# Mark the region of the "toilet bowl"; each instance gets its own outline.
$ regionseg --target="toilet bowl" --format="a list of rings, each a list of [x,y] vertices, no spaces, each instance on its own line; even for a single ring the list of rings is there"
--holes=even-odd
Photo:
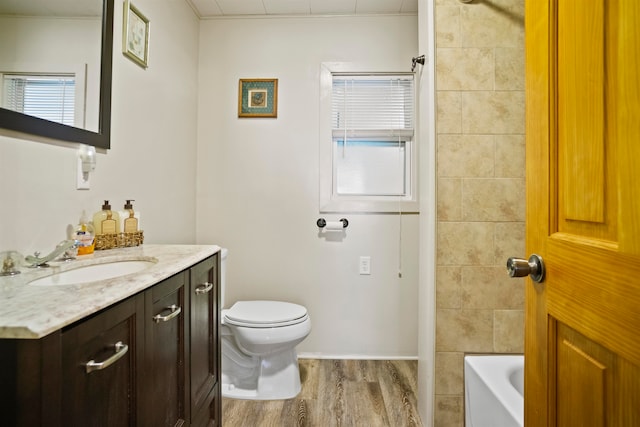
[[[295,347],[307,337],[311,329],[311,322],[305,307],[288,302],[260,300],[256,301],[237,301],[231,308],[222,310],[221,334],[222,348],[222,396],[231,398],[257,400],[272,400],[293,398],[300,392],[301,386],[297,355]],[[224,297],[227,249],[221,249],[221,300]]]

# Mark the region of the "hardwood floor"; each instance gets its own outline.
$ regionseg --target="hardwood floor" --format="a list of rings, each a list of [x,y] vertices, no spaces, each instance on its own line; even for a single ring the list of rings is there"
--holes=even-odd
[[[417,409],[416,395],[417,361],[397,360],[345,360],[299,359],[302,387],[301,393],[295,398],[275,401],[252,401],[223,398],[223,427],[283,427],[296,426],[319,427],[365,427],[384,426],[395,427],[422,426]]]

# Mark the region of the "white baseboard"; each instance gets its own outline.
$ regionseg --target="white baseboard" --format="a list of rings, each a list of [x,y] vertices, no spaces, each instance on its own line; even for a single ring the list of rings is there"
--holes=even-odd
[[[333,355],[321,353],[314,353],[305,352],[301,353],[298,353],[298,359],[315,359],[348,360],[418,360],[418,356],[399,356],[363,355],[346,354]]]

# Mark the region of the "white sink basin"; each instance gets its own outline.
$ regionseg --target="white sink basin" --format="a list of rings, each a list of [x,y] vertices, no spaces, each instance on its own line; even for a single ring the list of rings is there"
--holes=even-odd
[[[135,273],[140,272],[156,264],[157,260],[123,260],[112,262],[83,266],[52,274],[32,281],[28,283],[29,285],[40,286],[49,286],[74,285],[115,278]]]

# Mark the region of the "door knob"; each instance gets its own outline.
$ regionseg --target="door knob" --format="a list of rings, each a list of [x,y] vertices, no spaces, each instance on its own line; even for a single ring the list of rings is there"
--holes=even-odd
[[[530,276],[532,280],[538,283],[543,282],[545,277],[545,268],[543,260],[539,255],[533,253],[528,260],[512,257],[508,259],[506,264],[510,277],[524,277],[528,275]]]

